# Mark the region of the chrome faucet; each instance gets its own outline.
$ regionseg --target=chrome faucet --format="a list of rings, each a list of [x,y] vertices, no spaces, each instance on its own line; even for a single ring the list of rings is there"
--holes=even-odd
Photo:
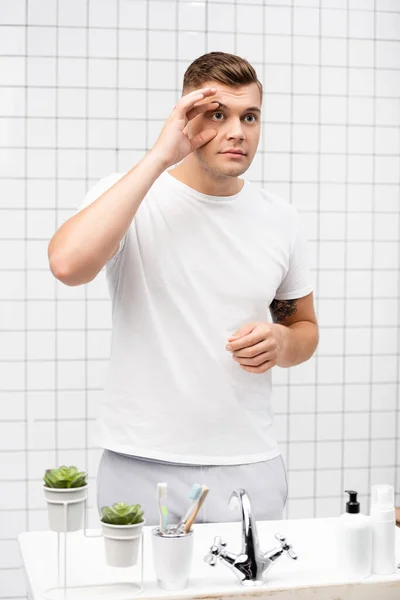
[[[246,491],[241,488],[232,492],[228,505],[232,506],[232,502],[239,502],[241,510],[242,524],[242,550],[240,554],[236,555],[225,550],[226,544],[219,536],[215,537],[214,542],[210,549],[210,551],[204,558],[205,562],[215,567],[218,558],[234,572],[243,586],[247,586],[262,585],[264,582],[263,575],[284,552],[287,552],[292,559],[297,559],[297,555],[286,541],[285,537],[279,534],[274,535],[280,543],[280,545],[265,553],[261,552],[259,545],[256,523],[252,513],[250,499]]]

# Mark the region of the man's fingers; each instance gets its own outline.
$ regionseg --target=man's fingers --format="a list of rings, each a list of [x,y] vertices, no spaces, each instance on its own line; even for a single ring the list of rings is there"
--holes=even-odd
[[[254,330],[257,325],[256,323],[247,323],[232,334],[228,339],[228,341],[235,341],[233,340],[246,336],[244,335],[249,335]]]
[[[259,366],[268,361],[272,360],[275,355],[273,352],[264,352],[252,358],[248,357],[237,357],[233,356],[232,359],[244,366]]]
[[[201,88],[203,89],[196,90],[187,94],[181,98],[174,108],[175,112],[177,112],[180,117],[184,118],[189,110],[198,102],[210,96],[215,95],[216,91],[216,88]]]
[[[268,361],[257,367],[255,367],[240,365],[241,368],[246,371],[250,373],[259,374],[264,373],[272,368],[276,365],[276,360],[270,360],[272,361]]]
[[[174,107],[174,110],[183,108],[184,106],[187,110],[191,103],[192,105],[204,98],[207,92],[211,88],[199,88],[201,89],[194,90],[185,95],[180,98]]]
[[[233,351],[232,354],[237,357],[250,358],[257,356],[265,352],[269,352],[274,350],[276,343],[272,340],[262,340],[262,341],[252,346],[247,347],[240,350]]]
[[[219,103],[217,102],[213,102],[209,103],[204,103],[194,107],[186,113],[186,119],[191,120],[197,116],[198,114],[203,113],[207,110],[217,110]]]
[[[217,132],[216,130],[208,129],[210,130],[206,130],[202,131],[195,136],[189,141],[191,141],[192,149],[195,150],[203,145],[207,143],[216,136]]]
[[[256,330],[250,334],[242,337],[237,340],[234,340],[228,343],[231,347],[232,351],[240,350],[249,346],[252,346],[256,344],[265,339],[266,334],[265,330]]]

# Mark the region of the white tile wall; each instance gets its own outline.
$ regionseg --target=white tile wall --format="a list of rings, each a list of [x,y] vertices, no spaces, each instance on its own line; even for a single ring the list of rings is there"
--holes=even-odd
[[[290,488],[287,517],[334,516],[342,510],[344,488],[357,488],[366,511],[371,484],[384,481],[395,485],[400,504],[399,361],[400,23],[400,3],[396,0],[217,0],[200,2],[156,0],[0,0],[0,265],[2,280],[0,297],[0,599],[23,598],[26,594],[15,537],[22,531],[47,528],[47,515],[40,489],[44,468],[67,462],[87,469],[90,476],[90,520],[95,525],[95,476],[100,455],[94,426],[110,344],[111,313],[103,272],[88,286],[69,288],[54,280],[47,266],[47,244],[56,229],[73,214],[89,186],[111,171],[128,169],[150,149],[179,95],[184,71],[194,58],[213,49],[245,55],[254,65],[265,88],[263,133],[258,155],[245,176],[283,196],[301,211],[309,240],[321,334],[319,350],[312,360],[290,370],[275,369],[276,429],[288,467]]]

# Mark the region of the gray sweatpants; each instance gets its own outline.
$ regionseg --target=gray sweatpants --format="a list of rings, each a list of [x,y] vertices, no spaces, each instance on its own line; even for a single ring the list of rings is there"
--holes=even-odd
[[[238,521],[241,517],[239,510],[231,511],[228,507],[228,502],[233,489],[243,488],[248,492],[252,505],[253,512],[257,520],[271,520],[282,519],[288,492],[285,466],[281,456],[262,462],[229,466],[213,466],[191,465],[157,461],[121,454],[108,450],[104,450],[99,464],[97,476],[97,504],[99,515],[103,506],[110,506],[118,501],[130,504],[140,504],[144,510],[147,525],[157,525],[159,521],[157,498],[157,482],[166,482],[168,486],[167,502],[170,524],[176,523],[190,505],[189,493],[193,483],[204,484],[210,489],[208,495],[196,519],[196,523]]]

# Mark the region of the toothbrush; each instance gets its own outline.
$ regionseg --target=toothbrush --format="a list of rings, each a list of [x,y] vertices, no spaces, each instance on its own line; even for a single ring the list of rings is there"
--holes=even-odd
[[[188,509],[180,519],[176,527],[177,532],[186,521],[194,509],[202,491],[202,485],[194,483],[190,491],[189,498],[192,501]]]
[[[185,524],[184,529],[184,533],[188,533],[189,532],[194,521],[209,491],[209,489],[204,485],[203,484],[201,494],[196,504],[196,506],[194,510]]]
[[[157,492],[158,504],[160,519],[159,529],[161,534],[164,534],[168,528],[168,509],[165,503],[167,496],[167,483],[157,483]]]

